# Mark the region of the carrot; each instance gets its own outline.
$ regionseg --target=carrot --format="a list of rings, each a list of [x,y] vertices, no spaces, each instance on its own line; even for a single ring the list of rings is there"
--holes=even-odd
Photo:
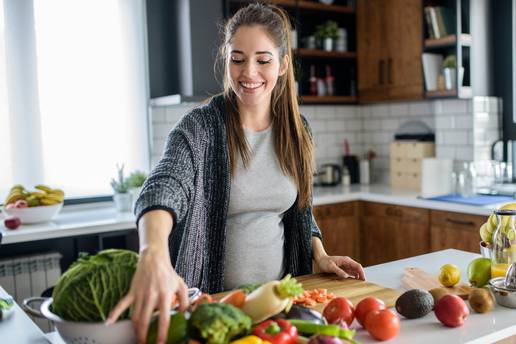
[[[220,301],[225,303],[230,304],[238,308],[241,308],[245,303],[246,298],[246,294],[240,289],[236,289],[223,297]]]

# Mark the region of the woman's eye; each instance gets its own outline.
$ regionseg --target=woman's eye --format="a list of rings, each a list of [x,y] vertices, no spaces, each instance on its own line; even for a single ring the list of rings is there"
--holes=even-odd
[[[243,59],[239,59],[233,58],[231,59],[232,63],[236,64],[240,64],[244,62],[244,61]]]
[[[262,65],[270,63],[271,60],[259,60],[258,63]]]

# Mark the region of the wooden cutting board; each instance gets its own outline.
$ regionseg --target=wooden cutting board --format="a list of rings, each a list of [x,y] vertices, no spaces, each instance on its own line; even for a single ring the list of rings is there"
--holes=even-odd
[[[338,296],[348,298],[355,306],[363,299],[370,296],[376,297],[384,301],[388,308],[394,307],[396,301],[401,293],[400,291],[384,287],[370,282],[351,279],[341,279],[332,274],[321,274],[315,274],[295,277],[297,280],[302,283],[304,289],[309,290],[317,288],[324,288]],[[326,304],[318,304],[312,308],[321,312]]]
[[[302,283],[303,288],[306,290],[325,288],[337,296],[346,297],[356,306],[358,302],[367,297],[373,296],[383,300],[388,308],[394,307],[397,298],[401,295],[401,291],[388,288],[370,282],[351,279],[341,279],[333,274],[318,273],[309,275],[297,276],[295,279]],[[318,303],[317,305],[309,308],[322,312],[326,303]],[[215,300],[219,300],[229,292],[223,292],[212,295]]]
[[[422,289],[429,290],[435,288],[443,287],[438,280],[437,276],[430,274],[418,268],[414,267],[408,267],[404,269],[404,274],[401,280],[401,285],[404,290],[415,289]],[[466,300],[469,298],[469,294],[473,288],[468,286],[464,284],[459,284],[455,286],[447,288],[450,293],[457,295],[462,298]]]

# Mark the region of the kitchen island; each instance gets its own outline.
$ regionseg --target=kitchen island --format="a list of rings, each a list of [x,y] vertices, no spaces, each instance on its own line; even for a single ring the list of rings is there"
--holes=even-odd
[[[402,319],[400,333],[390,343],[492,343],[508,337],[516,336],[516,310],[502,307],[497,304],[492,312],[485,314],[479,314],[472,312],[462,327],[454,328],[446,328],[438,321],[433,313],[419,319],[413,320]],[[468,263],[480,255],[462,251],[450,249],[373,266],[365,268],[367,281],[395,289],[399,289],[404,267],[417,267],[436,275],[443,264],[452,263],[460,267],[463,272],[462,282],[467,282],[465,273]],[[15,344],[45,343],[45,339],[54,344],[63,344],[55,333],[43,335],[18,307],[12,318],[0,323],[0,337],[2,343],[11,344],[11,342],[4,342],[3,338],[16,338]],[[358,329],[356,339],[362,343],[377,343],[362,329]],[[352,327],[357,327],[355,322]]]

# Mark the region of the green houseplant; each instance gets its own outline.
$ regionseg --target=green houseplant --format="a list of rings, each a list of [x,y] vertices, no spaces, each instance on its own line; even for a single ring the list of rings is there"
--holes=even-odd
[[[445,89],[450,90],[454,89],[457,84],[457,60],[456,55],[452,54],[445,57],[442,64],[444,78],[445,84]],[[459,80],[458,84],[462,86],[462,81],[464,70],[462,66],[459,70]]]
[[[130,189],[130,185],[128,181],[124,176],[124,165],[122,164],[121,166],[117,165],[117,179],[112,178],[111,182],[111,186],[114,192],[113,199],[116,207],[118,211],[122,212],[126,212],[131,210],[131,205],[132,203]]]
[[[147,177],[147,173],[140,171],[135,171],[131,173],[127,179],[129,186],[129,192],[131,193],[132,199],[132,207],[134,210],[135,203],[141,191],[143,185]]]
[[[333,40],[338,39],[338,23],[331,20],[329,20],[324,23],[316,27],[315,36],[319,41],[323,47],[323,49],[327,51],[331,51],[333,47]]]

